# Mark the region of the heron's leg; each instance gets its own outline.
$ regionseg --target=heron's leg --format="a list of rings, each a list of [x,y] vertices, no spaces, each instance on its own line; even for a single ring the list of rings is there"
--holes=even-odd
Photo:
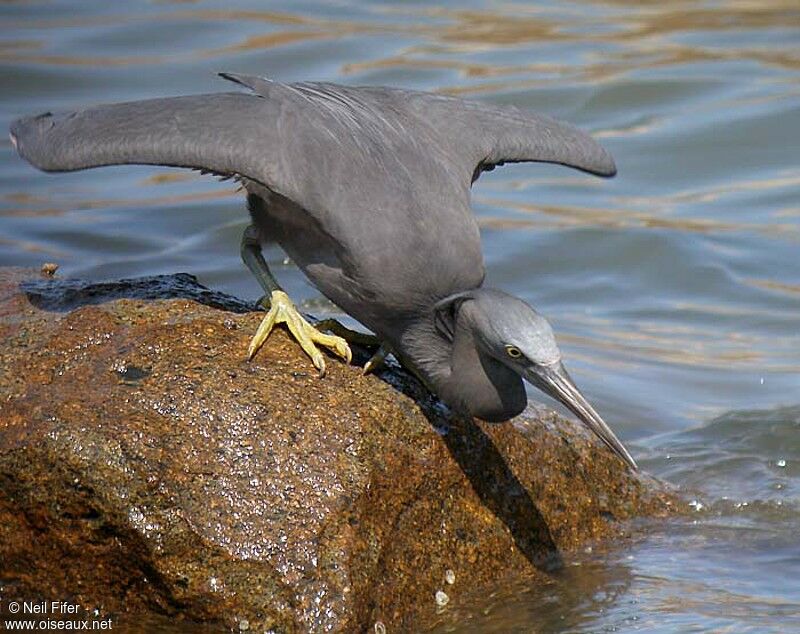
[[[348,343],[340,337],[323,333],[313,326],[302,316],[286,293],[281,288],[270,272],[267,264],[262,255],[258,232],[255,226],[251,225],[244,232],[241,244],[241,255],[244,262],[255,276],[266,295],[260,302],[268,311],[248,347],[248,358],[252,358],[265,341],[276,324],[285,322],[291,333],[311,359],[322,377],[325,373],[326,367],[324,358],[316,344],[326,347],[350,363],[352,356]]]
[[[275,291],[281,291],[283,290],[273,276],[263,256],[260,242],[258,229],[252,223],[245,230],[242,236],[240,251],[241,257],[243,261],[259,283],[265,294],[258,303],[269,309],[269,296]]]

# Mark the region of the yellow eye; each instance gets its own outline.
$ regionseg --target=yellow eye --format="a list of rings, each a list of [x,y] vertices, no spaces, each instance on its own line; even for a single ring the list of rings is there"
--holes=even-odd
[[[522,356],[522,352],[516,347],[512,345],[507,345],[506,348],[507,353],[510,357],[514,358],[518,358]]]

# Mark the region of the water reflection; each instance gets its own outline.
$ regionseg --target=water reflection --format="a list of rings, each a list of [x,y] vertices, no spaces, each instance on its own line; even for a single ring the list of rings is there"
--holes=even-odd
[[[24,204],[26,207],[11,207],[4,211],[5,216],[29,217],[58,216],[78,210],[125,208],[132,208],[161,207],[169,205],[225,199],[240,195],[239,189],[228,189],[221,191],[213,191],[197,193],[118,199],[73,199],[59,207],[53,205],[58,203],[59,198],[51,199],[44,197],[31,196],[21,193],[8,194],[6,200],[19,204]],[[54,206],[41,206],[50,204]]]
[[[321,38],[334,38],[357,34],[412,35],[431,43],[411,48],[402,55],[346,65],[345,73],[398,66],[450,68],[477,77],[532,73],[555,74],[554,80],[563,80],[566,70],[578,72],[574,79],[603,81],[632,69],[653,68],[707,62],[749,59],[761,63],[792,69],[800,68],[800,52],[774,49],[767,44],[732,47],[728,41],[715,46],[715,32],[773,29],[785,30],[797,16],[793,3],[777,1],[741,6],[729,2],[723,10],[682,3],[678,9],[670,3],[630,11],[630,6],[612,10],[613,3],[606,3],[604,12],[587,11],[578,3],[567,3],[559,10],[552,6],[537,10],[523,4],[503,4],[488,12],[441,8],[363,6],[359,21],[319,18],[284,12],[228,9],[187,9],[158,12],[158,23],[196,21],[218,22],[235,21],[307,28],[249,37],[221,48],[194,50],[181,55],[92,56],[29,54],[25,50],[44,48],[44,40],[5,41],[0,49],[1,61],[73,65],[138,65],[180,61],[186,55],[206,57],[223,56],[233,52],[267,48]],[[612,43],[620,49],[604,53],[603,59],[581,59],[579,64],[476,64],[457,60],[425,59],[432,55],[478,53],[502,47],[591,42]],[[16,30],[56,30],[89,25],[111,27],[152,21],[153,15],[120,14],[89,17],[12,21],[6,26]],[[393,22],[399,15],[414,19]],[[494,90],[501,90],[508,85],[496,83]],[[472,85],[471,90],[486,90]]]
[[[527,204],[490,197],[483,196],[478,198],[479,202],[494,207],[505,208],[523,212],[546,215],[549,221],[540,222],[539,227],[561,228],[571,226],[616,228],[639,227],[705,233],[755,231],[784,239],[797,240],[800,236],[800,226],[789,223],[778,224],[773,222],[760,224],[746,223],[728,223],[708,218],[666,218],[662,215],[616,208],[612,209],[600,209],[596,207],[587,207],[583,208],[572,206]],[[529,226],[537,226],[534,220]]]
[[[624,562],[602,565],[583,555],[579,557],[571,557],[565,568],[552,576],[550,583],[543,587],[533,587],[521,579],[511,579],[487,596],[467,595],[454,606],[426,631],[437,634],[448,632],[481,633],[584,631],[584,627],[596,621],[596,615],[611,609],[630,591],[633,580],[632,568]]]

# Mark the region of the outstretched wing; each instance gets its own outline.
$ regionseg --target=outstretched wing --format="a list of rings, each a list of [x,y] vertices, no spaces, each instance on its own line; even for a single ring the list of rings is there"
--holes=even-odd
[[[512,108],[501,109],[483,107],[475,114],[483,123],[477,149],[479,155],[486,153],[477,166],[473,181],[481,171],[488,171],[494,167],[509,162],[543,162],[560,164],[603,177],[613,177],[616,173],[615,162],[609,153],[586,133],[570,125],[545,116]]]
[[[610,154],[586,133],[571,125],[549,117],[510,106],[501,106],[426,93],[407,93],[409,106],[428,122],[449,145],[455,159],[461,161],[474,182],[483,171],[490,171],[497,166],[512,162],[540,162],[560,164],[603,177],[610,177],[616,175],[616,166]]]
[[[11,139],[20,155],[36,167],[45,171],[71,171],[110,165],[129,164],[148,164],[201,169],[225,176],[240,175],[263,184],[293,198],[297,195],[294,174],[282,159],[280,126],[287,104],[279,100],[238,93],[218,93],[104,105],[65,114],[48,113],[16,120],[11,127]]]

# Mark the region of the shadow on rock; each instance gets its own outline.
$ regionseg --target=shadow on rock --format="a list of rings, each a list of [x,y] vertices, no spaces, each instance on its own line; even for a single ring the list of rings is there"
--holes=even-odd
[[[563,568],[563,562],[546,520],[521,482],[510,468],[490,437],[472,420],[462,420],[453,425],[443,439],[450,453],[468,478],[474,490],[489,510],[508,527],[516,545],[529,562],[543,572],[552,572]]]
[[[398,391],[415,401],[436,432],[441,436],[450,454],[460,467],[484,505],[507,527],[520,551],[532,565],[543,572],[553,572],[563,568],[563,562],[546,520],[519,479],[512,470],[490,436],[471,418],[457,416],[411,374],[395,362],[388,369],[378,373],[378,377]]]

